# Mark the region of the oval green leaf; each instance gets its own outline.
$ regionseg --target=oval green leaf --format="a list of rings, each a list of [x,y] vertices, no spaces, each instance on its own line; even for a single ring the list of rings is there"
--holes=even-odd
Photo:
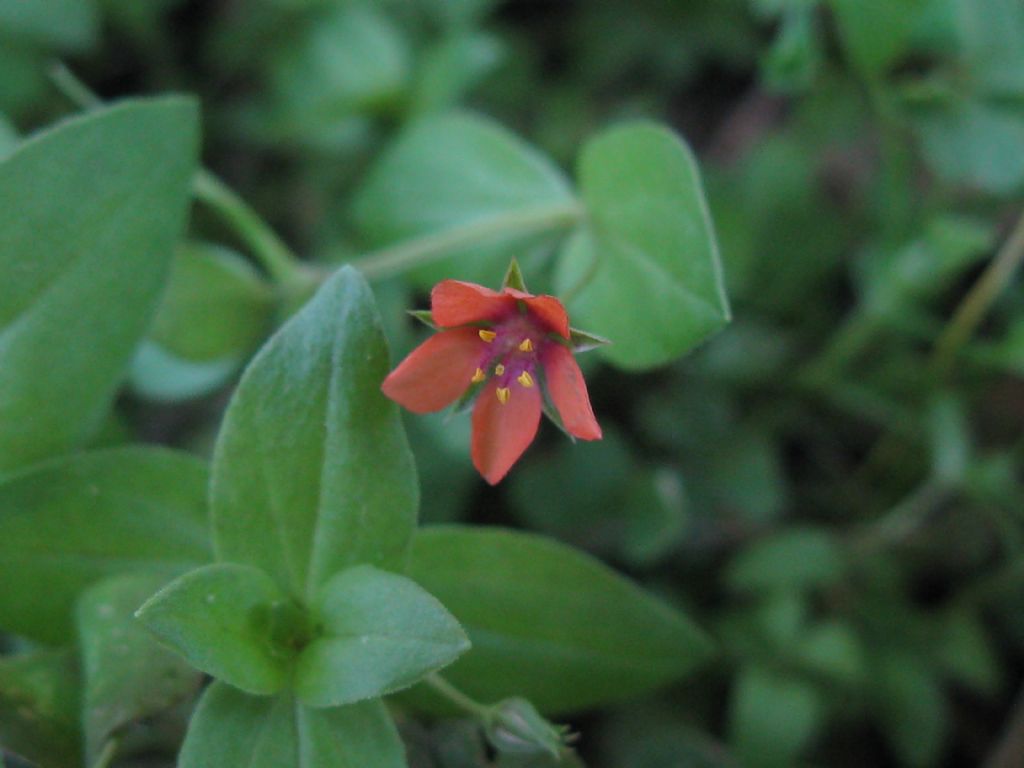
[[[345,267],[324,284],[315,297],[268,342],[248,367],[228,408],[215,451],[211,495],[215,544],[219,559],[253,565],[272,575],[295,599],[308,604],[328,577],[348,566],[365,563],[402,571],[416,520],[419,484],[396,406],[380,393],[380,384],[388,370],[388,351],[373,297],[363,278],[353,269]]]
[[[134,613],[147,597],[162,585],[163,579],[152,574],[127,574],[113,577],[93,585],[80,596],[77,608],[77,622],[84,682],[83,722],[85,729],[87,764],[92,765],[108,740],[141,719],[161,714],[197,691],[201,681],[201,674],[178,656],[161,646],[134,618]]]
[[[397,271],[421,264],[427,252],[438,260],[412,272],[424,286],[451,277],[492,285],[500,281],[510,255],[521,252],[524,244],[543,232],[574,222],[579,216],[572,191],[560,170],[538,151],[491,121],[468,113],[425,118],[414,123],[374,166],[354,202],[355,221],[368,248],[380,248],[418,240],[425,250],[409,262],[396,261],[388,271]]]
[[[288,605],[288,599],[277,584],[261,570],[250,566],[226,563],[217,563],[193,570],[164,587],[139,608],[137,617],[149,630],[188,660],[193,666],[240,689],[252,694],[271,694],[281,690],[286,684],[290,659],[285,651],[276,647],[273,638],[273,618],[275,609]]]
[[[192,457],[164,449],[135,447],[106,450],[55,460],[26,471],[0,484],[0,603],[0,628],[43,642],[65,643],[71,640],[73,605],[77,595],[87,586],[105,576],[131,571],[157,571],[169,577],[213,558],[207,530],[206,500],[207,472],[204,463]]]
[[[273,292],[250,264],[233,251],[213,244],[194,242],[179,247],[174,256],[167,288],[155,317],[149,337],[167,351],[187,361],[210,362],[244,355],[253,350],[270,330],[274,305]]]
[[[291,696],[253,697],[236,690],[218,680],[208,688],[193,715],[178,762],[179,768],[374,768],[406,768],[404,748],[385,706],[379,701],[369,701],[349,706],[329,709],[310,709],[296,702]]]
[[[672,132],[653,123],[636,123],[612,129],[591,140],[584,148],[578,164],[578,180],[588,215],[588,231],[572,240],[562,258],[557,277],[559,291],[571,295],[581,288],[569,305],[574,324],[608,338],[613,343],[600,351],[610,362],[625,369],[645,369],[673,361],[722,327],[730,318],[718,248],[695,158],[685,144]]]
[[[318,636],[300,655],[295,676],[295,689],[300,700],[313,707],[336,706],[382,696],[411,686],[427,674],[448,665],[469,648],[469,641],[459,624],[440,602],[409,579],[367,566],[360,566],[345,571],[330,579],[321,590],[315,607]]]
[[[422,530],[415,539],[409,575],[444,603],[466,629],[473,648],[444,673],[447,678],[478,700],[493,701],[518,694],[528,699],[546,714],[572,711],[633,697],[654,687],[679,679],[710,656],[709,639],[687,618],[588,556],[543,537],[504,530],[441,526]],[[426,705],[429,699],[417,688],[415,702]]]
[[[187,99],[171,98],[149,101],[129,102],[65,122],[21,144],[0,166],[0,358],[0,474],[84,443],[101,423],[139,340],[143,335],[160,298],[174,243],[181,231],[197,154],[198,124],[195,104]]]

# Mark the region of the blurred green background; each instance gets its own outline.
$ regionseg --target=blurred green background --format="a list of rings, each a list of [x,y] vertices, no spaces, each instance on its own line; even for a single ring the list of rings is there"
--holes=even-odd
[[[410,121],[456,108],[483,113],[568,170],[587,137],[621,118],[650,117],[671,125],[699,158],[721,247],[734,320],[723,332],[671,366],[634,374],[585,357],[593,404],[606,433],[600,443],[571,445],[549,427],[504,484],[487,489],[468,463],[468,420],[408,418],[424,488],[423,520],[512,525],[542,531],[592,552],[693,613],[720,641],[714,665],[677,687],[611,711],[580,713],[581,757],[596,768],[673,768],[685,766],[1024,766],[1024,714],[1014,709],[1024,665],[1024,491],[1021,474],[1024,415],[1024,299],[1015,270],[1024,253],[1024,4],[1016,0],[604,0],[592,2],[499,2],[491,0],[0,0],[0,155],[22,134],[74,110],[49,76],[60,59],[103,98],[169,91],[196,93],[204,109],[204,161],[243,195],[300,254],[321,265],[343,262],[415,231],[415,211],[388,230],[364,213],[374,171]],[[271,292],[221,224],[198,209],[193,229],[218,246],[193,244],[179,252],[171,289],[105,439],[141,438],[207,451],[237,368],[276,322]],[[509,254],[519,255],[531,290],[553,290],[553,242],[494,244],[494,259],[473,253],[374,282],[397,359],[423,337],[404,310],[425,305],[427,288],[442,275],[498,284]],[[458,729],[425,724],[413,765],[457,768],[441,747]],[[458,144],[436,150],[439,169],[462,162]]]

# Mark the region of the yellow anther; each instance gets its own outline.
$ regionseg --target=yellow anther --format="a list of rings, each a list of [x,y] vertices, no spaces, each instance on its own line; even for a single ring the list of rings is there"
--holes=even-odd
[[[491,330],[481,329],[479,332],[479,337],[485,342],[489,343],[493,342],[497,335],[497,333]]]
[[[505,366],[499,363],[495,368],[495,375],[500,376],[504,374],[505,370]]]
[[[534,381],[532,377],[529,372],[523,371],[517,378],[517,380],[523,387],[528,388],[532,387],[534,385]]]
[[[533,351],[533,346],[532,342],[528,337],[519,344],[518,349],[523,352],[529,352]]]
[[[499,402],[501,405],[507,404],[510,398],[510,388],[506,387],[496,389],[496,395]]]
[[[474,374],[471,379],[472,383],[479,383],[484,381],[486,377],[485,372],[481,368],[477,368]]]

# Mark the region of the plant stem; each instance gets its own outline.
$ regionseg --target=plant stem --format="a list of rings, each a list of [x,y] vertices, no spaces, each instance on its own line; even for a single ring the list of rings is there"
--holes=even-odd
[[[481,720],[486,720],[491,708],[469,697],[450,683],[436,672],[427,676],[424,681],[432,689],[450,702],[471,715]]]
[[[900,543],[908,539],[925,524],[930,514],[950,497],[951,490],[946,484],[933,480],[928,480],[882,517],[870,524],[854,541],[855,549],[868,552],[878,550],[884,545]]]
[[[235,192],[208,170],[201,168],[194,175],[192,187],[194,197],[216,212],[249,247],[254,258],[259,261],[274,281],[280,284],[295,282],[303,272],[303,267],[296,256],[252,208]]]
[[[50,70],[50,77],[57,89],[69,99],[72,103],[85,110],[92,110],[103,106],[103,101],[84,84],[61,62],[57,61],[52,66]]]
[[[449,230],[417,238],[378,250],[352,262],[369,280],[382,278],[443,257],[458,249],[486,240],[512,234],[523,235],[570,228],[579,222],[583,215],[583,209],[578,202],[556,205],[550,205],[510,212]]]
[[[118,743],[117,739],[110,739],[105,744],[103,748],[92,765],[92,768],[108,768],[110,765],[116,753],[118,747]]]
[[[971,337],[996,299],[1009,282],[1015,272],[1024,260],[1024,214],[1022,214],[1007,240],[962,300],[937,342],[932,355],[931,368],[937,378],[945,378],[949,373],[958,352]]]

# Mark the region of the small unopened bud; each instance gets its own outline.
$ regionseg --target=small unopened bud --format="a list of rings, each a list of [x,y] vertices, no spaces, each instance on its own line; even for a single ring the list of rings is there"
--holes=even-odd
[[[534,755],[547,754],[557,759],[561,756],[565,743],[566,728],[553,725],[537,712],[535,708],[528,700],[520,698],[511,698],[502,701],[493,706],[487,718],[486,729],[488,741],[500,753],[523,755]]]

